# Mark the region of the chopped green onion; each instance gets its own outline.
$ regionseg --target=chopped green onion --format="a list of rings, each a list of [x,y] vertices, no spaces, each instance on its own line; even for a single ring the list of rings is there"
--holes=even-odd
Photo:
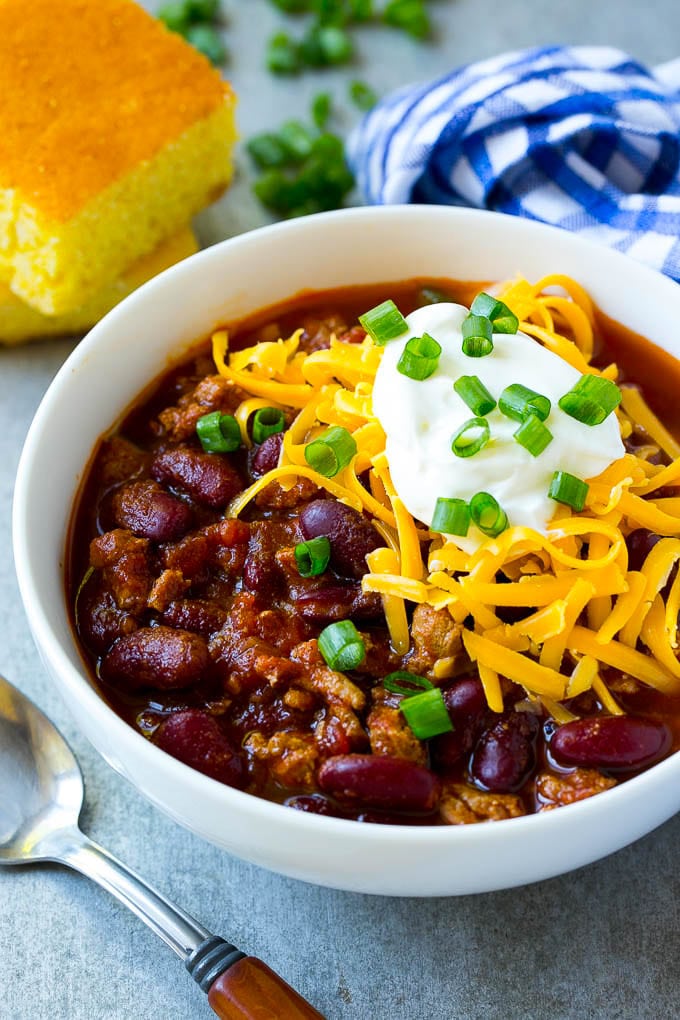
[[[422,0],[389,0],[383,11],[382,18],[386,24],[401,30],[417,39],[424,39],[431,33],[431,27],[429,17]]]
[[[331,428],[320,437],[307,444],[304,451],[305,460],[312,468],[325,477],[332,478],[341,470],[349,464],[357,452],[356,441],[345,427],[336,426]]]
[[[418,689],[423,690],[429,690],[435,687],[427,678],[405,671],[395,671],[384,678],[383,684],[386,690],[392,693],[409,697],[413,696],[418,693]]]
[[[277,135],[272,132],[264,132],[250,138],[246,144],[246,149],[253,160],[259,168],[263,169],[285,165],[289,159],[289,152]]]
[[[553,475],[548,492],[549,496],[554,500],[570,507],[579,513],[583,509],[589,488],[586,482],[565,471],[556,471]]]
[[[220,453],[233,452],[241,446],[241,434],[239,425],[234,416],[215,411],[202,416],[196,423],[196,431],[200,442],[204,451],[210,453]]]
[[[496,407],[496,401],[488,390],[477,376],[461,376],[453,383],[453,387],[456,392],[473,413],[478,416],[486,415]]]
[[[474,417],[463,423],[452,436],[451,445],[452,452],[458,457],[465,458],[473,456],[486,446],[490,438],[490,430],[488,421],[483,417]]]
[[[521,422],[533,414],[543,422],[548,418],[551,408],[551,401],[546,397],[516,382],[505,388],[501,394],[498,403],[500,411],[509,418]]]
[[[356,107],[360,110],[366,112],[370,110],[376,105],[378,98],[374,90],[367,84],[358,80],[353,80],[349,86],[349,92],[350,98]]]
[[[511,334],[517,333],[519,324],[518,318],[503,302],[482,291],[474,300],[470,308],[471,313],[489,318],[493,324],[494,331],[498,333]]]
[[[272,0],[275,6],[285,13],[289,14],[308,13],[312,8],[312,0]]]
[[[531,414],[524,420],[513,434],[515,440],[526,449],[532,456],[536,457],[542,453],[554,438],[552,434],[537,415]]]
[[[356,22],[368,21],[372,18],[374,13],[373,6],[373,0],[349,0],[351,15],[351,19]]]
[[[213,64],[219,66],[225,63],[227,56],[227,51],[218,30],[209,24],[195,24],[188,27],[184,33],[184,38]]]
[[[282,432],[285,427],[285,418],[284,413],[280,408],[266,407],[256,411],[253,419],[252,436],[253,440],[257,445],[262,443],[270,436]]]
[[[469,507],[471,517],[474,523],[481,532],[490,537],[495,537],[507,528],[508,524],[507,515],[493,496],[485,492],[478,492],[471,498]]]
[[[313,97],[311,108],[312,119],[319,130],[323,130],[327,124],[331,111],[331,95],[327,92],[320,92]]]
[[[467,535],[470,523],[470,510],[466,501],[458,498],[439,497],[436,502],[430,530],[441,533],[462,536]]]
[[[170,30],[183,35],[190,23],[190,18],[187,4],[181,0],[178,2],[173,2],[163,5],[158,11],[156,16]]]
[[[417,381],[422,381],[428,378],[436,371],[441,353],[441,345],[432,337],[425,332],[421,337],[413,337],[407,343],[397,363],[397,370],[403,375]]]
[[[366,652],[364,642],[353,623],[348,620],[342,620],[328,625],[318,636],[318,648],[324,660],[331,669],[341,671],[355,669],[363,662]]]
[[[300,576],[307,578],[318,576],[324,573],[330,561],[331,549],[331,544],[327,536],[320,536],[296,545],[294,551],[296,563]]]
[[[400,336],[408,330],[408,324],[394,302],[390,298],[359,317],[360,323],[376,344],[380,346]]]
[[[185,5],[187,9],[189,17],[196,22],[209,22],[214,20],[219,15],[220,0],[185,0]]]
[[[462,324],[462,334],[463,338],[462,349],[464,354],[471,357],[480,357],[489,355],[493,350],[493,330],[491,321],[483,316],[468,314]]]
[[[343,28],[330,24],[323,25],[317,23],[308,31],[299,44],[299,53],[302,60],[306,65],[313,67],[321,67],[348,63],[353,55],[353,46],[351,38]]]
[[[422,693],[404,699],[400,705],[400,709],[413,733],[418,739],[427,740],[440,734],[453,731],[454,728],[440,688],[433,688]]]
[[[266,56],[267,67],[273,74],[297,74],[301,68],[301,59],[298,45],[286,32],[279,32],[270,38],[267,45]]]
[[[617,385],[608,379],[590,374],[584,374],[570,391],[560,398],[559,406],[566,414],[579,421],[590,426],[601,424],[619,404],[622,398],[621,391]]]
[[[283,124],[278,133],[278,138],[288,153],[292,162],[301,163],[311,154],[314,142],[314,137],[308,128],[298,120],[289,120]]]

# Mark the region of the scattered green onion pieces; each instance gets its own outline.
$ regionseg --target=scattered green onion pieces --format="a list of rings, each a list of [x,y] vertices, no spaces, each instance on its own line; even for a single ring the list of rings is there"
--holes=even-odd
[[[196,24],[188,27],[183,34],[188,43],[201,53],[213,64],[217,66],[224,64],[227,58],[227,51],[218,30],[209,24]]]
[[[421,337],[413,337],[407,343],[397,363],[397,369],[402,375],[417,381],[422,381],[428,378],[436,371],[442,349],[440,343],[425,332]]]
[[[458,498],[439,497],[436,502],[430,529],[435,532],[461,536],[466,536],[469,529],[471,516],[469,507],[466,501]]]
[[[296,563],[300,577],[315,577],[324,573],[330,561],[331,547],[329,539],[325,536],[320,536],[295,545],[294,552]]]
[[[253,441],[257,444],[261,444],[270,436],[282,432],[285,427],[285,417],[283,412],[280,408],[267,407],[258,409],[253,417],[252,435]]]
[[[424,39],[431,33],[431,27],[429,17],[422,0],[389,0],[383,11],[382,17],[385,24],[395,27],[420,40]]]
[[[400,709],[413,733],[418,739],[426,740],[443,733],[450,732],[454,729],[441,690],[437,687],[404,699],[400,705]]]
[[[287,152],[292,163],[302,163],[312,152],[314,141],[314,137],[312,133],[304,124],[297,120],[289,120],[283,124],[278,133],[278,138]]]
[[[548,492],[549,496],[554,500],[570,507],[579,513],[584,507],[589,488],[586,482],[565,471],[556,471],[553,475]]]
[[[488,390],[477,376],[462,376],[454,382],[453,387],[456,392],[464,402],[476,416],[486,415],[496,407],[496,401]]]
[[[226,453],[236,451],[241,446],[241,434],[239,425],[234,416],[215,411],[200,417],[196,424],[196,431],[203,449],[206,453]]]
[[[507,528],[508,524],[507,515],[493,496],[485,492],[478,492],[471,498],[469,506],[470,514],[473,522],[482,533],[490,537],[495,537]]]
[[[383,684],[386,690],[392,693],[409,697],[416,695],[419,690],[429,690],[435,687],[427,678],[405,671],[395,671],[384,678]]]
[[[273,74],[296,74],[301,70],[302,61],[297,43],[285,32],[279,32],[271,37],[267,45],[266,56],[267,67]]]
[[[570,391],[559,399],[559,406],[566,414],[579,421],[590,426],[601,424],[619,404],[622,398],[621,391],[617,385],[608,379],[590,374],[584,374]]]
[[[363,662],[366,653],[364,641],[352,622],[348,620],[342,620],[329,625],[319,634],[318,641],[319,650],[324,660],[331,669],[341,671],[355,669]]]
[[[491,320],[495,333],[515,334],[518,330],[519,322],[517,317],[503,302],[482,291],[474,300],[470,310],[472,314],[486,317]]]
[[[324,130],[330,116],[332,103],[330,93],[326,92],[320,92],[313,97],[311,108],[312,119],[319,130]]]
[[[521,422],[531,415],[538,417],[541,421],[545,421],[549,416],[551,408],[551,401],[546,397],[516,382],[505,388],[501,394],[498,402],[500,411],[509,418]]]
[[[490,438],[490,430],[488,421],[483,417],[474,417],[463,423],[452,436],[451,445],[452,452],[458,457],[465,458],[473,456],[486,446]]]
[[[524,420],[513,434],[515,440],[522,446],[534,457],[539,456],[553,440],[553,435],[537,415],[531,414]]]
[[[250,138],[246,144],[246,149],[258,168],[267,169],[285,165],[289,159],[289,152],[278,135],[272,132],[264,132]]]
[[[334,426],[317,439],[307,444],[304,451],[305,461],[316,471],[325,477],[332,478],[348,465],[357,452],[356,442],[348,430],[340,426]]]
[[[481,357],[489,355],[493,350],[493,329],[491,321],[486,317],[472,314],[468,314],[462,324],[462,332],[463,340],[462,347],[463,353],[470,357]]]
[[[342,28],[336,25],[319,23],[313,25],[299,43],[299,52],[302,62],[310,67],[323,67],[348,63],[353,57],[353,43],[347,32]]]
[[[363,112],[367,112],[375,106],[378,100],[377,93],[367,84],[359,80],[353,80],[349,86],[349,91],[350,99],[357,108]]]
[[[381,346],[398,337],[408,330],[408,324],[394,302],[390,298],[359,317],[360,323],[376,344]]]

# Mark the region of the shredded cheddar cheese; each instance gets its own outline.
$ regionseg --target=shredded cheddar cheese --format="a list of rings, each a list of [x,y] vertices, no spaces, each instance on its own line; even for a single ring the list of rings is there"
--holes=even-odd
[[[410,649],[409,612],[423,604],[448,615],[460,628],[465,655],[476,665],[490,709],[502,712],[507,682],[520,686],[531,707],[540,704],[559,724],[578,718],[571,702],[589,690],[609,714],[621,714],[623,710],[607,685],[607,666],[666,693],[680,693],[677,623],[680,599],[680,497],[654,496],[663,487],[680,483],[680,445],[654,415],[637,389],[624,387],[621,407],[616,411],[622,438],[637,434],[641,440],[590,483],[586,504],[581,514],[558,505],[546,534],[513,525],[469,554],[413,519],[395,490],[385,450],[385,435],[372,410],[372,386],[383,352],[369,337],[356,344],[332,336],[329,348],[306,355],[300,348],[301,333],[230,353],[228,333],[222,329],[213,336],[213,355],[218,372],[246,395],[235,413],[245,445],[251,445],[247,425],[254,410],[269,405],[284,409],[288,421],[278,465],[239,495],[227,509],[228,516],[238,517],[261,491],[273,483],[289,487],[302,477],[371,519],[386,544],[368,555],[362,590],[380,594],[392,646],[402,656]],[[565,276],[548,276],[534,285],[521,278],[502,285],[497,293],[520,318],[520,328],[581,372],[618,380],[617,366],[592,367],[594,311],[589,297],[576,282]],[[331,425],[348,429],[358,452],[332,479],[319,474],[305,461],[305,446]],[[629,569],[626,536],[640,526],[662,536],[638,569]],[[430,675],[437,684],[462,669],[455,655],[438,660]],[[519,610],[521,619],[505,624],[503,611]],[[668,463],[660,466],[649,459],[660,451]]]

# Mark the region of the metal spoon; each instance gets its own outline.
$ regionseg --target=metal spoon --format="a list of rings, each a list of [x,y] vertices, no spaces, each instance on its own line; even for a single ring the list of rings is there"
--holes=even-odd
[[[174,950],[205,993],[214,1012],[225,1020],[324,1020],[323,1016],[265,964],[254,957],[248,957],[159,894],[113,856],[85,836],[77,826],[84,795],[82,774],[70,747],[50,720],[28,699],[0,675],[0,866],[52,861],[63,864],[91,878],[125,904]]]

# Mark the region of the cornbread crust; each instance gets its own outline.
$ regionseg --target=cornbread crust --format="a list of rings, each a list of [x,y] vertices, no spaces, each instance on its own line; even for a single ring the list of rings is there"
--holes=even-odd
[[[233,92],[201,55],[130,0],[21,0],[0,0],[0,275],[17,295],[46,314],[59,314],[79,306],[138,257],[176,230],[225,187],[231,177],[231,150],[235,137]]]
[[[140,258],[118,279],[98,293],[83,306],[60,316],[45,316],[25,303],[11,292],[7,284],[0,282],[0,344],[16,345],[29,340],[63,336],[74,336],[84,333],[125,297],[145,282],[198,250],[196,239],[191,229],[187,226],[176,234],[160,243],[152,252]]]

